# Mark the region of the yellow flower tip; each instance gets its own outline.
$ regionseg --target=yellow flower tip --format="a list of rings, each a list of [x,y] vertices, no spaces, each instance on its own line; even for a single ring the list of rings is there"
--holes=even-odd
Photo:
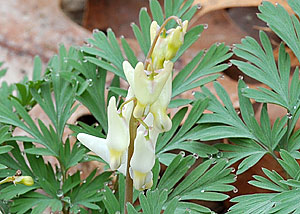
[[[141,104],[138,100],[135,109],[134,107],[133,116],[136,118],[142,118],[144,116],[145,112],[146,105]]]
[[[34,185],[34,181],[32,177],[30,176],[15,176],[15,178],[14,183],[17,184],[23,184],[27,186],[31,186]]]
[[[124,152],[118,151],[111,149],[109,149],[110,157],[110,167],[112,170],[116,170],[121,166]]]
[[[134,188],[140,191],[142,191],[146,189],[150,189],[153,185],[153,175],[151,171],[147,173],[140,172],[135,170],[132,170],[132,168],[130,168],[130,175],[133,180],[133,184]]]
[[[166,113],[166,111],[161,109],[158,109],[154,114],[154,125],[157,130],[159,130],[159,132],[165,132],[169,131],[172,127],[172,122],[171,120]]]

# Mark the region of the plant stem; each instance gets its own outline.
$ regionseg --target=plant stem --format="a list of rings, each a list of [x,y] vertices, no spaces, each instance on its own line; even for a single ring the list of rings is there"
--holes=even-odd
[[[120,115],[122,118],[122,115],[123,107],[130,102],[136,100],[136,99],[137,98],[133,97],[127,100],[122,103],[119,109],[120,109]]]
[[[181,23],[181,20],[176,16],[171,16],[169,17],[165,20],[160,28],[156,34],[156,35],[152,43],[149,51],[146,57],[145,61],[144,65],[145,64],[144,68],[147,69],[149,62],[149,60],[151,56],[155,46],[161,33],[165,28],[165,27],[170,20],[174,20],[178,23]]]
[[[129,202],[130,203],[134,202],[133,201],[133,182],[131,178],[130,177],[129,171],[130,161],[132,157],[134,149],[134,141],[136,137],[138,122],[136,118],[135,119],[132,113],[130,120],[129,126],[130,138],[130,142],[128,150],[127,166],[126,173],[126,180],[125,195],[125,199],[124,210],[125,214],[127,214],[126,204]]]

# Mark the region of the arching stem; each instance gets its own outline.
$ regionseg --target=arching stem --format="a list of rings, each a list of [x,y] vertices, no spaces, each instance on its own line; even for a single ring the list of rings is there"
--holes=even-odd
[[[144,68],[146,70],[149,64],[149,61],[152,54],[155,46],[157,42],[160,35],[165,28],[165,27],[169,21],[174,20],[179,24],[181,25],[181,19],[180,19],[176,16],[171,16],[169,17],[165,20],[156,34],[156,35],[153,41],[149,51],[146,57],[144,65],[145,65]]]
[[[136,98],[134,97],[131,98],[123,102],[120,107],[120,115],[122,118],[122,115],[123,107],[130,102],[136,100]]]

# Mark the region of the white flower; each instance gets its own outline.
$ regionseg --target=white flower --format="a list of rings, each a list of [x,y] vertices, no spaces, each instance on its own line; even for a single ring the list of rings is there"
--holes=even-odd
[[[168,115],[167,114],[167,108],[170,102],[172,93],[172,79],[171,74],[162,90],[160,95],[156,102],[151,105],[150,110],[154,117],[154,127],[161,132],[166,132],[170,130],[172,126],[172,122]]]
[[[141,118],[148,113],[149,108],[158,98],[167,80],[171,75],[173,67],[173,63],[170,61],[165,61],[163,69],[159,70],[153,75],[147,76],[143,63],[139,62],[136,66],[134,70],[128,61],[123,61],[123,67],[125,75],[129,83],[133,90],[135,96],[137,100],[137,104],[134,110],[133,114],[135,118]]]
[[[97,155],[102,158],[105,162],[110,163],[110,155],[109,150],[107,144],[107,140],[102,138],[97,137],[87,134],[83,133],[79,133],[77,136],[78,140],[89,149],[95,153]],[[126,171],[127,155],[127,151],[125,154],[125,158],[123,156],[123,159],[125,159],[119,168],[118,167],[118,171],[119,171],[125,175],[126,175]]]
[[[122,163],[126,163],[126,155],[129,144],[130,139],[129,134],[129,120],[132,113],[133,104],[131,102],[126,105],[125,106],[121,117],[119,113],[118,113],[116,105],[116,101],[115,97],[111,97],[108,107],[107,111],[108,115],[108,131],[107,138],[105,139],[100,138],[89,135],[88,134],[80,133],[77,136],[78,140],[92,151],[94,152],[104,160],[109,163],[111,169],[113,170],[120,169]],[[126,100],[130,99],[133,95],[130,88]]]
[[[147,138],[147,131],[141,124],[137,131],[137,136],[134,142],[134,150],[133,155],[130,161],[130,170],[129,168],[130,175],[133,180],[133,184],[136,190],[141,190],[148,189],[152,187],[153,183],[152,177],[153,179],[152,169],[155,163],[155,148],[156,142],[159,132],[155,129],[156,128],[149,126],[153,124],[153,116],[150,112],[144,121],[150,128],[149,132],[149,136]]]

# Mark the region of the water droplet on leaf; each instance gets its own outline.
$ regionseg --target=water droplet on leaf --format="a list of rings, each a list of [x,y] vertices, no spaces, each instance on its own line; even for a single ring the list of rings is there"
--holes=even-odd
[[[63,191],[60,189],[56,191],[58,192],[56,193],[57,197],[62,197],[63,195]]]
[[[185,152],[184,151],[180,151],[179,153],[183,158],[185,156]]]

